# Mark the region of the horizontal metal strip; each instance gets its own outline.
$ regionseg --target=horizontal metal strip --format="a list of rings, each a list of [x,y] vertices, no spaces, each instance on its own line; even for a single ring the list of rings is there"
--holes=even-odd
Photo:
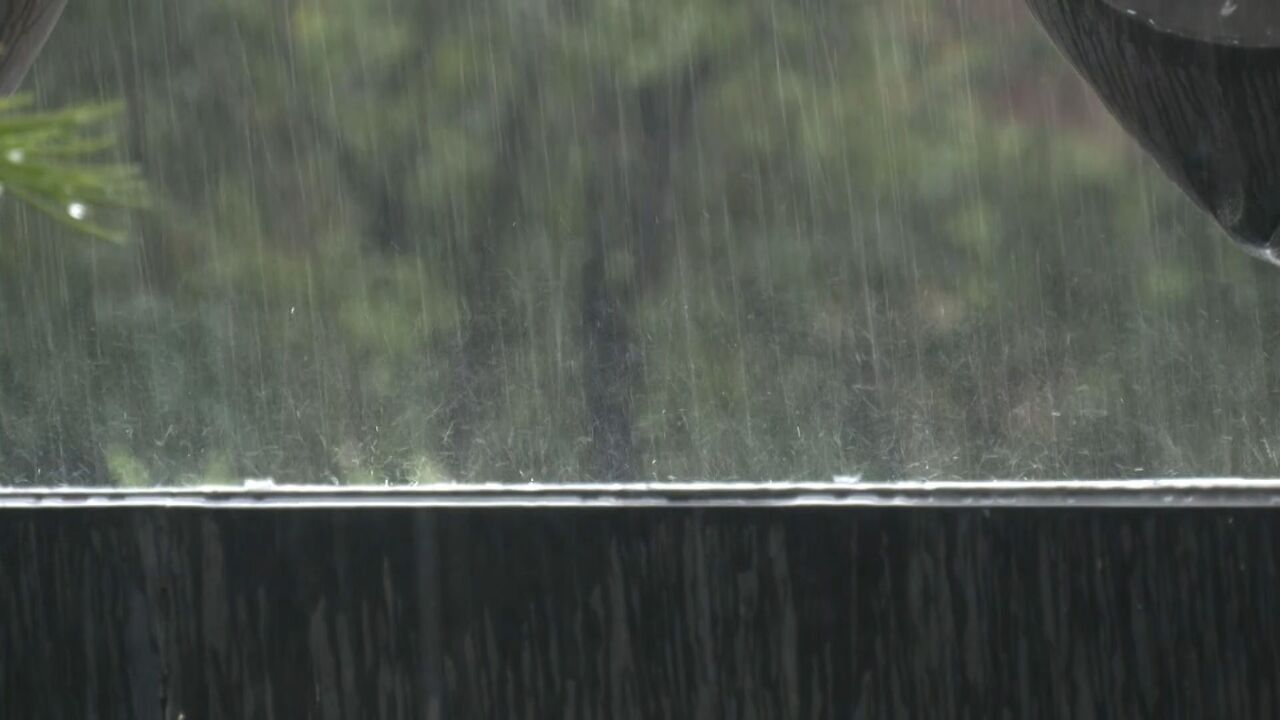
[[[427,486],[344,486],[276,485],[266,481],[247,481],[243,486],[194,486],[153,488],[0,488],[0,508],[112,508],[125,507],[250,509],[254,508],[465,507],[485,508],[570,507],[772,507],[1037,508],[1091,508],[1280,507],[1280,479],[1175,479],[1038,481],[1033,480],[864,482],[854,478],[837,478],[829,482],[696,482],[585,484],[435,484]]]

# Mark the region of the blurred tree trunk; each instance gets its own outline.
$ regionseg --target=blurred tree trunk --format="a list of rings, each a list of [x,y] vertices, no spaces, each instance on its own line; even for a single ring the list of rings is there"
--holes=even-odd
[[[449,398],[449,453],[453,472],[460,477],[471,479],[478,473],[494,472],[488,459],[476,453],[475,447],[486,406],[499,394],[492,384],[502,380],[496,366],[505,340],[502,319],[510,309],[501,288],[509,282],[503,262],[503,245],[523,208],[522,175],[526,155],[533,146],[531,113],[537,107],[539,87],[531,74],[523,86],[525,90],[510,98],[494,133],[498,147],[497,159],[481,204],[476,228],[465,237],[465,251],[459,259],[461,276],[459,286],[465,313],[457,363],[454,369],[454,386]]]
[[[641,471],[634,441],[634,401],[643,379],[638,342],[634,332],[635,312],[646,291],[659,281],[671,255],[672,221],[676,212],[672,162],[691,134],[698,90],[710,72],[710,61],[690,64],[630,91],[631,98],[609,97],[622,91],[610,83],[597,93],[597,131],[606,146],[591,156],[600,159],[598,175],[587,180],[584,205],[588,257],[582,268],[583,378],[589,454],[586,470],[592,479],[610,481],[637,481]]]

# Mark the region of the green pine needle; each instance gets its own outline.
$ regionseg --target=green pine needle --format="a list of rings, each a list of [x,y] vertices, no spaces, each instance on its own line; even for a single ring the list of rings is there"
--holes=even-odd
[[[149,195],[136,165],[100,161],[97,157],[117,146],[114,134],[102,127],[119,115],[120,103],[87,104],[55,111],[33,111],[29,94],[0,98],[0,191],[13,194],[41,212],[75,230],[91,236],[119,242],[123,240],[123,233],[91,219],[100,210],[145,208],[149,203]]]

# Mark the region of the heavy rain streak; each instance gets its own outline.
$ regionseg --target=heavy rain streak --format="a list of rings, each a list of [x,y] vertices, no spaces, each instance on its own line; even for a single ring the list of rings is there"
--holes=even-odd
[[[1253,163],[1222,123],[1184,158],[1161,153],[1168,133],[1133,140],[1146,113],[1117,105],[1132,96],[1086,85],[1087,61],[1051,23],[1058,1],[979,0],[242,0],[164,1],[71,2],[18,88],[0,107],[0,484],[168,486],[272,478],[276,483],[421,484],[450,480],[503,482],[944,478],[1061,478],[1270,475],[1280,471],[1280,270],[1233,247],[1232,238],[1264,248],[1274,227],[1265,185],[1224,185],[1222,147]],[[1207,80],[1203,105],[1222,106],[1236,96]]]

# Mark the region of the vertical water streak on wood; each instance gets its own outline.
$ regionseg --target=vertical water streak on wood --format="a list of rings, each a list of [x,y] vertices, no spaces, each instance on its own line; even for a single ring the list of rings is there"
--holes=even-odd
[[[1280,591],[1274,553],[1280,534],[1274,511],[901,511],[628,510],[201,512],[155,510],[11,512],[0,525],[0,545],[13,551],[0,566],[0,699],[17,717],[216,717],[374,717],[382,707],[406,717],[697,717],[703,708],[709,717],[1090,716],[1109,711],[1123,717],[1272,716],[1277,701],[1269,679],[1280,643],[1280,617],[1269,611]]]

